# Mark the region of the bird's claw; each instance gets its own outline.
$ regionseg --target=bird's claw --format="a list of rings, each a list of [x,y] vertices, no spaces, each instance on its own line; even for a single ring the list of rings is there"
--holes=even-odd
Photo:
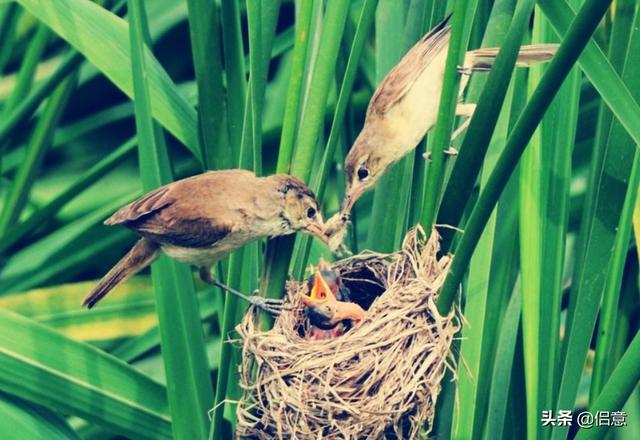
[[[458,154],[458,150],[451,146],[449,147],[443,151],[444,154],[450,156],[455,156]],[[423,158],[428,161],[432,160],[431,159],[431,153],[430,151],[423,153]]]
[[[284,300],[280,299],[268,298],[260,296],[254,295],[249,298],[250,303],[266,312],[276,316],[280,315],[284,311],[289,309],[284,306]]]

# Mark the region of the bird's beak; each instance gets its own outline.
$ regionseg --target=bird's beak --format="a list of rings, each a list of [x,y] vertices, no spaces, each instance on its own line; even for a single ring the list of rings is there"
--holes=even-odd
[[[341,210],[340,212],[342,216],[349,215],[355,203],[360,197],[364,191],[365,188],[362,186],[356,186],[347,192],[343,200]]]
[[[329,243],[330,238],[326,233],[323,225],[315,223],[311,223],[304,229],[310,234],[315,236],[321,240],[326,244],[328,245]]]
[[[364,319],[365,313],[364,309],[356,303],[348,302],[339,302],[336,308],[336,312],[331,321],[334,322],[338,322],[346,319],[354,321],[354,323],[358,323]]]
[[[322,303],[329,301],[334,301],[336,300],[335,296],[322,276],[319,269],[316,269],[314,276],[314,283],[311,290],[310,295],[306,295],[302,294],[301,297],[302,302],[307,306],[316,306]]]

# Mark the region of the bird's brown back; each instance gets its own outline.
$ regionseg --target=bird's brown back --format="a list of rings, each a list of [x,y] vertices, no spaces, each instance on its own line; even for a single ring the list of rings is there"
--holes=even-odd
[[[119,210],[104,223],[109,225],[120,224],[158,243],[189,247],[207,247],[222,239],[234,230],[246,223],[246,217],[250,215],[249,209],[256,194],[258,179],[254,173],[244,170],[225,170],[205,173],[168,184],[153,191]]]
[[[390,110],[397,102],[401,100],[420,76],[434,56],[449,45],[450,28],[447,24],[451,16],[448,16],[418,41],[404,56],[400,61],[386,76],[376,90],[370,101],[367,111],[367,119],[374,115],[382,116]]]

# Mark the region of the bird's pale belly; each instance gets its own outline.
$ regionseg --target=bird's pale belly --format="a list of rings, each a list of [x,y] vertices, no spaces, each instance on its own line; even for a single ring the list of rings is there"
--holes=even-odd
[[[412,150],[430,129],[435,125],[438,113],[440,97],[443,81],[444,67],[446,59],[446,51],[442,51],[427,67],[404,97],[389,113],[390,122],[395,126],[394,130],[397,134],[397,148],[404,151]]]
[[[163,252],[173,259],[193,265],[197,267],[209,267],[230,253],[236,250],[251,240],[235,237],[232,239],[224,239],[209,247],[195,248],[189,247],[185,247],[163,244],[161,248]]]

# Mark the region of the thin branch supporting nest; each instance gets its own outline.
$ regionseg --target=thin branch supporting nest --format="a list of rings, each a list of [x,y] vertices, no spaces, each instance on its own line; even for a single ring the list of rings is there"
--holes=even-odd
[[[453,372],[454,361],[450,350],[453,338],[459,328],[459,319],[454,312],[444,317],[439,314],[435,303],[436,293],[443,281],[450,261],[448,257],[437,258],[439,237],[435,229],[426,244],[424,231],[419,228],[408,233],[401,252],[387,255],[364,253],[334,264],[349,287],[381,293],[373,301],[362,324],[336,339],[319,341],[307,340],[301,335],[301,324],[304,320],[298,293],[307,291],[306,282],[290,282],[287,287],[288,297],[294,311],[281,314],[271,331],[260,331],[256,315],[248,313],[238,328],[243,341],[243,364],[241,370],[241,383],[245,394],[238,407],[237,436],[245,438],[268,439],[311,439],[416,438],[426,424],[430,431],[442,379],[448,367]]]

